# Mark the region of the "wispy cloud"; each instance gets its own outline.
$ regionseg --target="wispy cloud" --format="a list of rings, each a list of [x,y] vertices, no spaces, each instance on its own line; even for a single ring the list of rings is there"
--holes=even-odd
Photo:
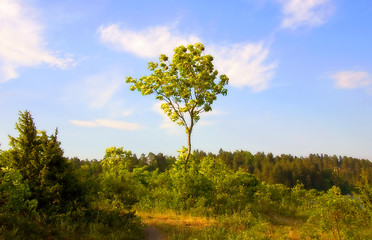
[[[106,119],[94,119],[96,120],[89,121],[71,120],[70,122],[75,125],[86,127],[104,127],[117,129],[122,130],[140,130],[144,128],[143,126],[137,123],[126,122],[122,121]]]
[[[46,44],[42,34],[43,26],[37,19],[37,15],[35,10],[25,5],[24,1],[14,0],[2,0],[0,3],[0,35],[0,83],[5,82],[18,77],[17,69],[20,67],[34,67],[42,64],[46,64],[63,69],[67,68],[74,60],[70,57],[59,57],[56,53],[51,51],[46,48]]]
[[[197,124],[197,126],[209,126],[215,124],[215,122],[211,121],[204,120],[200,120]]]
[[[214,45],[211,49],[212,54],[214,58],[215,65],[219,72],[227,75],[230,79],[229,84],[235,87],[242,87],[246,86],[250,87],[257,92],[267,89],[269,85],[269,81],[273,78],[275,69],[277,65],[276,63],[266,63],[269,52],[269,49],[262,44],[264,43],[249,43],[245,44],[237,44],[229,46],[218,46]]]
[[[106,26],[101,26],[98,31],[100,36],[100,40],[107,46],[116,50],[130,52],[140,57],[147,58],[158,57],[161,53],[172,54],[174,47],[179,45],[200,42],[199,38],[193,35],[182,35],[177,33],[173,27],[165,26],[160,26],[150,27],[142,31],[138,31],[122,28],[117,24],[113,24]]]
[[[123,111],[122,111],[121,115],[125,117],[127,116],[131,116],[133,114],[133,110],[131,109]]]
[[[161,106],[162,102],[158,102],[154,104],[152,110],[158,114],[162,116],[162,121],[160,125],[160,128],[167,130],[168,133],[173,134],[181,134],[185,131],[183,131],[183,126],[180,126],[174,122],[169,119],[161,108]]]
[[[122,73],[118,69],[114,68],[110,68],[100,72],[88,75],[67,84],[63,92],[62,100],[71,102],[72,104],[81,103],[87,106],[92,109],[101,109],[105,106],[107,109],[114,108],[120,109],[123,104],[123,99],[120,95],[120,100],[112,101],[116,94],[119,90],[124,88]],[[122,112],[116,114],[122,116]]]
[[[319,26],[325,23],[333,12],[334,8],[331,0],[276,0],[282,4],[282,11],[284,15],[281,25],[282,28],[288,28],[294,30],[299,27],[305,26],[306,27],[314,27]]]
[[[97,111],[105,111],[105,118],[116,119],[133,115],[135,111],[133,107],[126,104],[125,96],[124,92],[126,88],[124,82],[123,71],[114,66],[93,74],[87,75],[76,80],[73,80],[68,83],[62,92],[61,100],[69,104],[74,106],[78,104],[90,109]]]
[[[160,128],[167,130],[169,134],[183,134],[184,132],[184,127],[177,124],[169,119],[161,108],[161,106],[162,102],[158,102],[153,105],[153,111],[162,116],[162,121],[160,125]],[[201,120],[197,122],[198,123],[194,126],[209,126],[214,124],[216,122],[209,120],[205,120],[204,118],[221,115],[226,113],[216,110],[212,110],[214,111],[204,112],[201,115]]]
[[[262,42],[256,43],[237,44],[221,46],[217,45],[206,46],[207,52],[214,56],[214,62],[216,67],[220,73],[225,74],[230,78],[230,84],[235,87],[242,87],[246,86],[250,87],[255,91],[261,91],[269,87],[269,81],[274,77],[274,70],[277,64],[275,63],[266,63],[269,53],[269,48],[265,46]],[[183,44],[189,44],[201,41],[199,37],[192,35],[185,36],[178,33],[172,27],[162,26],[151,27],[141,31],[137,31],[121,28],[116,23],[105,27],[101,26],[99,30],[101,41],[109,47],[119,51],[124,51],[132,53],[140,57],[145,58],[156,57],[163,53],[168,54],[170,57],[174,48]]]
[[[372,85],[372,78],[369,73],[362,71],[340,71],[330,76],[331,78],[335,80],[335,86],[338,88],[348,89],[352,89],[364,87],[371,87]]]
[[[227,113],[219,110],[212,109],[214,110],[207,112],[205,112],[201,113],[201,116],[204,117],[209,117],[223,115]]]
[[[216,121],[212,120],[205,120],[207,119],[226,114],[227,113],[219,110],[214,109],[214,110],[207,112],[203,112],[201,115],[201,120],[198,121],[197,126],[203,126],[201,127],[208,126],[216,124]]]
[[[84,93],[90,102],[89,106],[94,109],[100,109],[104,107],[113,97],[116,92],[122,87],[124,87],[123,82],[121,75],[117,70],[113,69],[109,69],[109,70],[99,73],[85,77],[83,81],[83,86],[85,89]]]

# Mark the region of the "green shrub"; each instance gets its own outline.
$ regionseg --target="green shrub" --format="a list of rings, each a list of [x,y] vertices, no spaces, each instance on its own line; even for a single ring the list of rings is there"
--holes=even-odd
[[[350,195],[342,195],[340,189],[334,186],[316,199],[311,208],[311,214],[303,228],[303,234],[314,238],[318,238],[324,234],[329,235],[334,239],[366,239],[367,236],[364,236],[365,231],[363,231],[371,226],[370,219],[366,210],[366,208],[361,205],[361,201]]]

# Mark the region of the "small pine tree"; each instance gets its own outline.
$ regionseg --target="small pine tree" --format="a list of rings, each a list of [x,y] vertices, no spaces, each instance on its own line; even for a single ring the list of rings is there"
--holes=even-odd
[[[45,131],[38,131],[35,126],[33,119],[29,111],[19,112],[19,120],[15,127],[19,133],[18,137],[9,136],[10,142],[10,148],[8,156],[8,164],[13,168],[18,170],[22,175],[25,182],[30,188],[31,194],[31,198],[38,200],[38,209],[48,208],[53,206],[54,211],[64,210],[67,202],[75,198],[79,197],[78,188],[71,173],[67,160],[63,155],[63,151],[57,138],[57,129],[54,135],[48,136]]]

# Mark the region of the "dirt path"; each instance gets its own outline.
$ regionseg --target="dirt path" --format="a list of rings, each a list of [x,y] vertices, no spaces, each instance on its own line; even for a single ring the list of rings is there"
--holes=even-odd
[[[163,240],[163,237],[160,231],[155,227],[150,225],[151,226],[148,226],[145,230],[146,236],[145,240]]]

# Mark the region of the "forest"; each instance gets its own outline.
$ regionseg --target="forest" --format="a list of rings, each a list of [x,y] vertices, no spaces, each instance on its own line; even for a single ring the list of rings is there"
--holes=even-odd
[[[37,128],[29,111],[19,112],[19,121],[15,124],[19,136],[9,136],[9,149],[0,151],[0,239],[145,239],[145,230],[148,225],[156,226],[162,233],[164,239],[372,239],[372,162],[366,159],[359,159],[343,156],[330,156],[323,154],[312,154],[307,157],[299,157],[283,154],[279,156],[261,152],[253,154],[248,151],[239,150],[232,152],[221,150],[217,153],[209,153],[199,150],[191,152],[185,169],[185,160],[189,150],[182,148],[177,156],[167,156],[161,153],[152,153],[137,155],[122,147],[108,147],[102,160],[85,160],[65,157],[58,138],[58,131],[50,135]]]

